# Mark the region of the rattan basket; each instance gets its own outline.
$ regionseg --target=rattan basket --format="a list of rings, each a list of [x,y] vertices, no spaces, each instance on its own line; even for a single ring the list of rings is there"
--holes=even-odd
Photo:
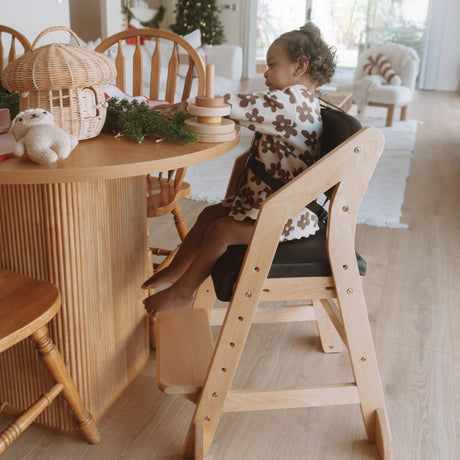
[[[111,62],[101,54],[81,47],[81,43],[77,35],[69,28],[62,26],[47,28],[39,34],[32,45],[32,50],[14,61],[7,66],[2,75],[2,83],[7,89],[20,92],[20,111],[32,108],[44,108],[53,114],[56,124],[70,134],[77,136],[79,140],[87,139],[97,136],[101,131],[105,122],[107,106],[102,84],[112,81],[115,77],[116,71]],[[61,30],[68,31],[74,38],[77,45],[58,43],[54,43],[36,48],[37,42],[47,33]]]

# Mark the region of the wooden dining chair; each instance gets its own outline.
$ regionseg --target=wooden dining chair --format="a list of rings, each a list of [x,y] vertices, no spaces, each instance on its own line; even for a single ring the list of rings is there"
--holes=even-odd
[[[14,29],[0,24],[0,77],[5,67],[19,56],[32,49],[31,45],[27,38],[22,34]],[[17,43],[22,47],[20,54],[17,50]]]
[[[0,454],[28,428],[47,407],[51,405],[54,399],[61,393],[71,408],[77,420],[80,431],[91,444],[97,444],[100,439],[96,423],[85,407],[77,389],[74,384],[59,351],[48,334],[47,324],[55,317],[60,308],[61,302],[60,293],[54,284],[36,279],[5,269],[0,269],[0,353],[29,338],[33,340],[44,364],[48,370],[55,383],[50,389],[46,391],[35,401],[31,400],[31,406],[25,410],[21,410],[6,402],[0,402],[0,414],[14,418],[13,422],[0,433]],[[2,369],[2,373],[9,370]]]
[[[158,29],[129,29],[113,35],[102,41],[95,50],[102,53],[113,53],[116,47],[115,65],[117,70],[116,85],[125,92],[127,85],[127,75],[132,75],[132,96],[147,96],[150,100],[159,101],[166,101],[172,103],[186,101],[192,94],[192,85],[196,87],[196,95],[203,95],[205,91],[205,69],[201,58],[193,47],[182,37],[170,31]],[[184,181],[186,168],[165,171],[157,176],[147,175],[147,217],[152,218],[172,213],[174,217],[174,222],[181,241],[189,231],[182,213],[179,200],[190,194],[190,185]],[[152,257],[152,270],[160,270],[166,267],[176,252],[178,248],[172,249],[150,247],[150,253]],[[152,57],[146,63],[145,41],[154,42]],[[128,70],[125,55],[127,46],[133,46],[132,65]],[[153,255],[166,256],[160,264],[153,264]],[[151,324],[151,343],[154,344],[154,323],[152,319]],[[144,79],[145,69],[150,69],[150,75],[149,79]],[[186,77],[179,76],[179,64],[181,68],[180,74]],[[127,41],[135,44],[127,45]],[[147,95],[144,92],[148,86]],[[181,57],[179,62],[179,53]]]
[[[262,205],[250,244],[246,246],[231,246],[214,266],[211,283],[209,279],[201,286],[192,309],[177,309],[160,315],[157,321],[157,386],[169,394],[180,394],[197,404],[184,445],[183,455],[201,459],[208,453],[222,413],[349,404],[359,404],[368,440],[376,445],[381,458],[391,458],[391,435],[361,280],[365,270],[365,262],[355,251],[355,230],[358,207],[383,149],[384,141],[382,133],[374,128],[363,128],[268,198]],[[350,382],[323,385],[241,389],[232,387],[233,379],[242,355],[251,325],[255,323],[274,323],[315,320],[324,353],[340,352],[347,346],[354,379]],[[300,240],[278,243],[286,220],[332,187],[333,191],[326,228],[320,230],[316,236]],[[231,192],[245,155],[236,161],[229,188]],[[323,115],[324,127],[322,144],[331,141],[325,134],[335,132]],[[228,308],[213,308],[216,292],[219,300],[229,301]],[[214,325],[222,325],[214,346],[210,328]],[[264,305],[257,308],[260,301],[276,303],[275,307]],[[275,367],[266,370],[275,375]]]

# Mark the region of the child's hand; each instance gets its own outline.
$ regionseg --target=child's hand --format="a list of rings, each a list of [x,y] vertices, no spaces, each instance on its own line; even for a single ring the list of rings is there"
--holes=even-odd
[[[175,113],[179,111],[185,111],[187,107],[187,103],[188,102],[184,101],[182,102],[171,104],[166,104],[155,106],[155,110],[157,110],[163,113],[167,118],[171,118],[174,114]]]

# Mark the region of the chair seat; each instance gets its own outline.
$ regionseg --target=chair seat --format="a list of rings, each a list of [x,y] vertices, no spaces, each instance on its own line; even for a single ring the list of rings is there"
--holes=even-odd
[[[403,105],[408,104],[411,100],[413,96],[413,92],[409,88],[404,86],[386,85],[381,85],[381,86],[372,90],[368,93],[367,98],[369,102],[375,102],[384,104],[388,104]]]
[[[58,289],[51,283],[32,278],[0,268],[0,352],[23,340],[30,335],[33,331],[46,324],[56,315],[60,307],[60,295]]]
[[[156,217],[170,213],[175,206],[176,206],[177,200],[189,195],[191,190],[190,184],[183,182],[180,186],[176,188],[166,179],[160,179],[156,177],[148,177],[147,213],[148,217]]]
[[[314,236],[280,243],[274,257],[269,273],[267,278],[321,277],[332,276],[326,248],[326,231],[322,228]],[[229,247],[216,263],[212,272],[212,278],[217,298],[222,301],[230,301],[233,291],[233,286],[237,279],[247,249],[247,245],[235,245]],[[364,277],[366,271],[366,261],[356,252],[359,274]]]

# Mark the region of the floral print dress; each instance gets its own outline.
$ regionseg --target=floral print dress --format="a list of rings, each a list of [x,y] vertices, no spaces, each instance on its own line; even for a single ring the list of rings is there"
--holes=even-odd
[[[285,183],[289,181],[315,162],[320,156],[319,140],[322,130],[319,100],[302,85],[294,85],[281,90],[243,94],[224,95],[225,101],[232,106],[230,118],[251,130],[261,133],[255,158],[264,163],[266,171],[275,178]],[[221,205],[230,208],[229,215],[236,220],[256,219],[262,202],[275,191],[248,170],[246,177],[234,196],[226,198]],[[304,208],[286,222],[280,240],[284,241],[307,237],[314,234],[318,229],[318,218],[311,210]]]

